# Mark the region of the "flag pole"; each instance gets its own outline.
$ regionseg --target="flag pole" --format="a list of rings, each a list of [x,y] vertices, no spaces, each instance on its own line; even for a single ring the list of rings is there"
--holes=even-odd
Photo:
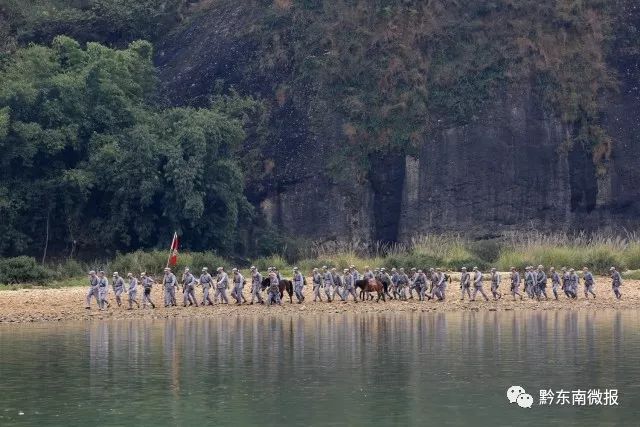
[[[166,267],[168,268],[174,249],[174,244],[177,238],[177,232],[174,231],[174,235],[170,245],[170,249],[169,254],[167,261]]]

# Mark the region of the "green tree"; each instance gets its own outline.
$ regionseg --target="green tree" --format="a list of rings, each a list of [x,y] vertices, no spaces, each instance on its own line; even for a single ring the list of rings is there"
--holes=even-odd
[[[160,109],[151,103],[156,90],[151,43],[136,40],[123,50],[114,50],[96,43],[88,43],[85,49],[72,39],[60,35],[49,47],[34,45],[17,51],[0,75],[0,212],[3,218],[0,230],[5,237],[0,245],[0,254],[39,253],[48,246],[58,252],[76,245],[93,253],[112,253],[117,250],[163,245],[176,228],[195,249],[210,248],[229,251],[236,247],[239,218],[250,218],[251,209],[243,194],[243,176],[234,155],[244,138],[242,121],[228,116],[215,106],[207,109],[182,108]]]

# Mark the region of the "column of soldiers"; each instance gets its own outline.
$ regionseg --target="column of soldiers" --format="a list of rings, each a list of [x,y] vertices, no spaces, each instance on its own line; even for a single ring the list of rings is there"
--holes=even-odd
[[[390,272],[383,268],[373,270],[367,266],[361,275],[353,264],[339,274],[335,268],[313,268],[311,279],[314,302],[323,300],[323,293],[328,303],[338,299],[346,303],[351,296],[354,302],[358,303],[357,282],[378,280],[385,285],[384,292],[386,297],[402,301],[413,299],[415,292],[419,301],[445,301],[447,285],[451,283],[451,277],[439,268],[430,268],[427,273],[421,269],[412,268],[407,275],[404,268],[392,268]],[[229,303],[227,292],[231,288],[230,295],[238,306],[248,302],[243,293],[246,280],[237,268],[233,268],[231,279],[222,267],[217,268],[214,278],[204,266],[199,277],[195,277],[189,268],[185,268],[181,278],[182,288],[171,268],[165,268],[162,283],[165,307],[178,306],[177,292],[182,291],[182,305],[195,307]],[[581,279],[573,268],[562,268],[559,274],[552,266],[547,273],[540,264],[537,268],[526,266],[523,278],[515,266],[510,269],[510,293],[514,299],[525,299],[520,289],[524,283],[524,292],[530,299],[549,300],[547,285],[550,280],[554,300],[558,300],[560,291],[568,298],[574,300],[578,298],[578,288],[582,279],[585,298],[596,297],[594,277],[587,267],[583,267]],[[112,286],[117,306],[122,307],[124,293],[129,297],[127,309],[156,307],[151,298],[151,291],[156,282],[152,276],[142,271],[138,279],[131,273],[127,273],[127,281],[117,272],[113,272]],[[266,281],[256,267],[251,266],[251,297],[250,304],[282,305],[281,296],[283,279],[276,267],[269,267]],[[485,301],[490,300],[483,287],[485,276],[476,266],[469,272],[463,266],[460,277],[461,300],[468,299],[475,302],[478,292]],[[86,298],[86,309],[90,308],[91,299],[95,298],[98,308],[103,311],[111,306],[108,300],[109,282],[104,271],[93,271],[89,271],[89,288]],[[298,268],[294,266],[292,285],[294,294],[299,304],[305,302],[304,289],[307,280]],[[490,271],[491,294],[494,300],[500,300],[504,295],[500,292],[501,274],[493,267]],[[612,289],[616,298],[621,299],[622,277],[615,267],[610,267]],[[138,303],[137,292],[138,284],[143,288],[142,304]],[[198,303],[195,291],[198,286],[202,288],[202,300]],[[212,287],[215,293],[211,298]]]

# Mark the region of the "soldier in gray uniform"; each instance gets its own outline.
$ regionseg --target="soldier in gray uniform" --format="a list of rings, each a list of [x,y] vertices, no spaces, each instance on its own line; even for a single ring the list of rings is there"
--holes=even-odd
[[[427,278],[423,271],[419,269],[416,274],[414,281],[414,285],[418,294],[419,301],[424,301],[426,296],[427,284]]]
[[[469,299],[471,299],[470,284],[470,275],[467,270],[466,267],[462,267],[461,272],[460,284],[461,294],[461,301],[463,301],[465,296],[465,292],[467,294]]]
[[[391,273],[391,289],[393,296],[394,299],[399,299],[398,287],[398,283],[399,275],[396,268],[392,268]]]
[[[220,300],[220,303],[228,304],[229,303],[226,291],[228,288],[229,281],[227,273],[224,271],[223,267],[217,267],[216,294],[214,299]]]
[[[236,301],[236,305],[241,305],[243,300],[243,291],[242,293],[243,288],[244,278],[237,268],[232,268],[233,278],[233,282],[234,286],[232,292],[232,296]]]
[[[193,305],[198,306],[195,294],[195,288],[196,280],[192,273],[190,272],[189,268],[185,268],[185,271],[183,277],[183,306],[185,307]]]
[[[323,284],[325,293],[327,297],[327,302],[331,303],[332,299],[332,293],[334,285],[333,278],[333,276],[326,266],[322,266],[323,274]]]
[[[516,295],[520,295],[521,301],[523,300],[523,296],[522,295],[519,291],[520,283],[521,283],[520,276],[519,272],[514,268],[516,267],[512,267],[510,268],[511,272],[511,291],[513,298],[514,302],[516,299]]]
[[[583,273],[584,289],[585,297],[588,298],[590,292],[593,296],[595,300],[596,296],[594,292],[594,280],[593,276],[587,267],[583,267]]]
[[[99,303],[99,307],[101,310],[105,309],[105,304],[107,309],[111,307],[107,299],[108,291],[108,280],[105,276],[104,271],[99,271],[98,276],[98,287]]]
[[[164,270],[163,282],[164,294],[164,307],[177,306],[175,290],[177,286],[177,280],[176,276],[172,273],[170,268],[166,267]]]
[[[473,268],[474,273],[473,282],[474,288],[472,294],[471,301],[475,301],[476,293],[480,292],[487,302],[489,300],[483,289],[483,276],[481,272],[479,271],[477,267]]]
[[[355,289],[355,283],[354,276],[350,273],[348,269],[344,269],[344,300],[345,304],[348,300],[349,295],[352,295],[354,302],[358,303],[357,299],[357,295]]]
[[[501,281],[501,277],[499,273],[500,272],[497,272],[495,268],[491,268],[491,290],[494,300],[501,299],[503,295],[499,292],[499,288]]]
[[[334,296],[336,293],[340,297],[342,301],[345,301],[345,298],[343,294],[343,284],[341,276],[338,274],[336,268],[332,268],[331,271],[332,276],[334,283]]]
[[[155,309],[155,305],[150,298],[152,287],[154,283],[154,279],[150,276],[149,277],[145,271],[141,275],[141,279],[144,292],[143,295],[143,308],[146,308],[148,303],[151,305],[152,309]]]
[[[535,294],[535,277],[533,272],[532,271],[532,267],[528,266],[525,269],[525,290],[529,298],[533,299]]]
[[[123,278],[119,276],[118,272],[114,272],[112,278],[112,285],[118,307],[121,307],[122,303],[121,297],[124,292],[125,284]]]
[[[558,273],[556,272],[554,267],[551,267],[549,273],[552,283],[552,291],[554,295],[555,300],[558,300],[558,289],[560,286],[561,279]]]
[[[277,304],[282,306],[280,295],[280,291],[279,286],[280,280],[277,275],[275,271],[273,271],[269,274],[270,284],[268,290],[268,304],[270,305]]]
[[[535,276],[536,280],[536,295],[538,300],[540,300],[541,296],[544,296],[547,301],[548,297],[546,293],[547,280],[547,276],[544,270],[542,265],[539,265]]]
[[[562,267],[561,272],[561,289],[565,294],[568,298],[573,298],[570,290],[569,275],[568,271],[567,271],[566,267]]]
[[[313,284],[314,301],[315,303],[318,299],[322,302],[321,294],[322,282],[322,276],[319,272],[317,268],[313,268],[313,276],[312,280]]]
[[[407,288],[409,283],[409,279],[404,270],[404,268],[400,268],[399,270],[397,286],[398,288],[399,299],[402,300],[406,301],[407,299]]]
[[[202,306],[210,305],[214,305],[212,300],[210,296],[210,291],[213,284],[213,280],[212,276],[208,272],[208,267],[203,267],[202,270],[201,275],[199,280],[200,284],[203,288],[203,297]]]
[[[611,266],[610,271],[612,282],[612,289],[616,298],[621,300],[621,295],[620,288],[622,284],[622,279],[620,273],[614,268],[616,267],[612,267]]]
[[[353,282],[355,285],[355,281],[359,280],[360,279],[360,275],[358,271],[355,266],[356,265],[351,265],[349,271],[353,278]]]
[[[86,297],[86,309],[90,309],[91,298],[94,297],[96,301],[98,308],[100,308],[100,300],[98,288],[98,278],[95,271],[91,270],[89,273],[89,288]]]
[[[413,299],[414,298],[413,293],[414,289],[418,292],[415,282],[415,280],[417,276],[417,269],[415,268],[411,268],[409,276],[409,283],[408,287],[409,299]]]
[[[393,290],[393,284],[390,276],[386,270],[385,268],[381,268],[380,271],[380,278],[381,282],[385,285],[385,294],[389,299],[393,299],[393,297],[390,292],[394,291]]]
[[[303,291],[305,282],[304,276],[300,272],[297,267],[293,267],[293,289],[299,304],[303,303],[304,299]]]
[[[137,308],[141,308],[136,298],[137,296],[137,288],[138,282],[136,278],[134,277],[132,273],[128,273],[127,276],[129,280],[128,292],[129,308],[130,311],[133,307],[133,303],[135,303]]]
[[[443,301],[445,298],[446,280],[446,276],[444,272],[442,272],[440,268],[436,268],[435,273],[436,281],[433,287],[433,294],[439,301]]]
[[[570,267],[569,274],[567,280],[568,284],[568,288],[570,292],[570,295],[572,299],[577,299],[578,290],[579,282],[579,278],[574,269]]]
[[[429,274],[430,284],[429,294],[431,298],[432,299],[433,299],[437,298],[438,288],[439,279],[440,279],[438,272],[433,268],[430,268]]]
[[[250,304],[254,304],[254,300],[257,299],[258,303],[265,304],[261,294],[262,290],[262,280],[263,280],[262,276],[255,266],[251,266],[251,284],[252,282],[251,291],[251,299]]]

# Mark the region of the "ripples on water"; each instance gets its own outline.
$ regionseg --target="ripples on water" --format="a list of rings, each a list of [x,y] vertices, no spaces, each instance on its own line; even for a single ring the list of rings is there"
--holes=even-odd
[[[428,423],[454,425],[533,425],[556,423],[566,425],[637,425],[640,376],[640,318],[636,311],[570,312],[513,312],[495,313],[337,314],[332,316],[109,321],[0,327],[0,425],[227,425],[423,425]],[[571,389],[618,388],[620,407],[538,407],[539,389]],[[528,410],[507,404],[506,389],[511,385],[521,385],[534,396],[534,407]]]

